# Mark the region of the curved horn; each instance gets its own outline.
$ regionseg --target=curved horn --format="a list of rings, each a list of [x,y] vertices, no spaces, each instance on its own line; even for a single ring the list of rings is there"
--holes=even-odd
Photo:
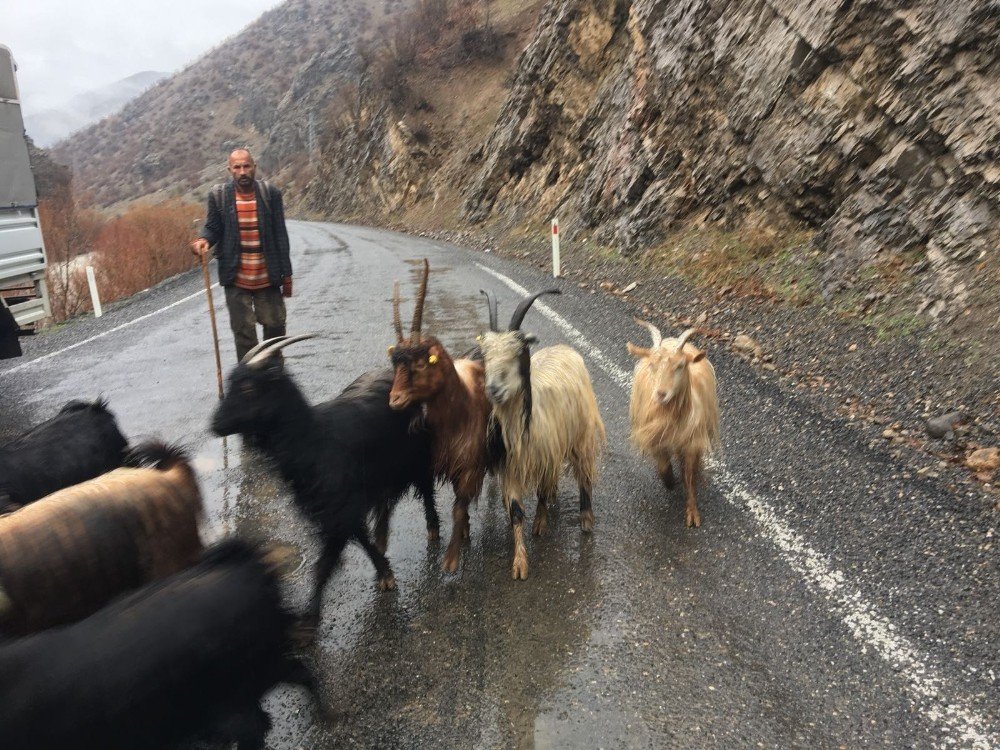
[[[411,326],[411,344],[419,343],[419,335],[421,330],[423,311],[427,288],[429,273],[429,261],[425,258],[423,262],[424,266],[424,270],[415,305],[413,322]]]
[[[271,345],[259,352],[250,360],[246,364],[250,367],[259,367],[277,352],[289,345],[300,341],[314,337],[314,334],[301,334],[290,337],[278,337],[278,340],[271,339]]]
[[[397,336],[398,342],[402,342],[404,338],[402,327],[400,312],[400,284],[397,280],[394,284],[393,299],[392,297],[393,307],[393,323]]]
[[[697,332],[698,328],[689,328],[683,332],[678,341],[675,351],[675,353],[680,353],[684,345],[693,334]]]
[[[649,322],[640,319],[636,317],[632,318],[638,325],[647,327],[650,331],[652,336],[652,348],[658,348],[662,340],[662,335],[658,328]]]
[[[522,300],[514,311],[508,329],[512,331],[519,330],[525,316],[527,312],[537,298],[546,294],[561,294],[561,290],[553,288],[537,292]]]
[[[489,314],[489,321],[490,329],[493,333],[498,331],[498,301],[495,295],[491,292],[486,290],[480,289],[480,294],[486,295]]]
[[[259,343],[246,353],[240,361],[240,364],[248,364],[250,360],[254,358],[255,355],[267,347],[286,337],[284,336],[278,336],[263,341]]]

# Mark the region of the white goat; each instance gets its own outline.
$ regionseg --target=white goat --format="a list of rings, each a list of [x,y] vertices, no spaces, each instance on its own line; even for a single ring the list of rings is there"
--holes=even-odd
[[[686,342],[696,329],[688,329],[678,338],[663,339],[659,330],[649,322],[635,319],[637,324],[650,328],[653,341],[649,350],[627,343],[628,353],[637,358],[630,404],[631,442],[641,454],[654,460],[660,477],[668,490],[675,486],[671,460],[674,455],[681,457],[683,482],[686,490],[686,525],[699,527],[701,522],[696,500],[696,486],[703,458],[719,446],[719,415],[714,368],[703,352]]]
[[[544,348],[532,356],[528,347],[538,339],[519,330],[525,314],[538,295],[560,291],[547,289],[523,300],[515,310],[507,332],[497,331],[496,297],[485,291],[489,303],[491,331],[480,338],[485,367],[487,396],[493,404],[494,429],[500,429],[506,453],[504,466],[500,473],[501,490],[512,525],[514,547],[512,578],[524,580],[528,575],[528,563],[523,539],[524,497],[534,491],[538,498],[532,534],[539,535],[546,531],[548,502],[555,500],[559,478],[566,464],[570,464],[579,487],[581,530],[589,532],[593,529],[594,518],[591,502],[593,484],[596,479],[598,459],[605,440],[605,432],[588,372],[579,353],[567,346],[560,345]]]

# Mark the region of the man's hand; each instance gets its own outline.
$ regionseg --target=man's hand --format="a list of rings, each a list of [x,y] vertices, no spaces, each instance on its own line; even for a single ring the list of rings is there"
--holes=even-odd
[[[195,255],[202,257],[209,251],[209,244],[207,240],[203,238],[199,238],[191,242],[191,252]]]
[[[282,295],[287,298],[292,296],[292,277],[290,276],[284,278],[282,286]]]

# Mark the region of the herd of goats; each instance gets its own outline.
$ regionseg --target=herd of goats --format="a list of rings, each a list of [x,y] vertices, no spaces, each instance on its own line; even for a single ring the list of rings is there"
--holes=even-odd
[[[429,270],[425,259],[409,337],[403,333],[398,282],[392,298],[396,343],[388,349],[392,368],[363,374],[332,400],[311,406],[285,369],[282,349],[309,336],[278,337],[259,344],[234,368],[210,426],[220,436],[238,434],[265,454],[290,487],[294,505],[316,526],[322,544],[307,612],[295,614],[283,599],[281,547],[235,536],[205,549],[198,534],[203,502],[195,474],[183,450],[156,441],[130,447],[105,402],[69,402],[59,414],[0,447],[0,742],[4,750],[173,747],[191,740],[236,742],[240,749],[262,748],[270,722],[260,700],[278,682],[304,686],[322,709],[313,675],[300,655],[320,620],[323,589],[350,540],[360,545],[374,564],[382,591],[396,587],[386,552],[392,509],[412,489],[423,501],[428,537],[440,535],[434,486],[447,481],[454,491],[452,535],[443,558],[444,571],[456,571],[469,533],[469,504],[478,497],[488,474],[497,479],[513,532],[512,578],[527,579],[528,561],[522,531],[527,496],[537,495],[532,534],[543,535],[560,476],[569,467],[579,487],[580,527],[587,533],[593,528],[592,491],[606,434],[582,355],[564,344],[529,351],[536,338],[520,330],[527,311],[544,290],[520,301],[505,332],[498,328],[496,296],[486,291],[490,328],[462,358],[453,358],[438,339],[420,331]],[[653,334],[650,348],[627,345],[636,362],[630,407],[631,435],[637,451],[653,460],[666,488],[676,485],[671,460],[677,457],[686,494],[686,524],[701,525],[695,490],[702,459],[719,440],[715,371],[703,353],[688,342],[694,328],[677,338],[664,338],[653,324],[636,320]]]

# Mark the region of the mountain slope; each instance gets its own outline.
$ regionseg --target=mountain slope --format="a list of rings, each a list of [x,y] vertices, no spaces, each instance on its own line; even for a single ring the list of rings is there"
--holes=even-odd
[[[207,186],[224,175],[225,154],[235,146],[248,145],[253,148],[264,171],[294,154],[297,159],[295,165],[281,164],[294,172],[309,160],[306,152],[322,119],[325,102],[344,76],[350,76],[355,35],[364,32],[382,5],[374,0],[292,0],[264,14],[244,30],[169,79],[164,80],[114,114],[53,148],[54,158],[73,167],[77,185],[101,206],[156,193],[180,194]]]

